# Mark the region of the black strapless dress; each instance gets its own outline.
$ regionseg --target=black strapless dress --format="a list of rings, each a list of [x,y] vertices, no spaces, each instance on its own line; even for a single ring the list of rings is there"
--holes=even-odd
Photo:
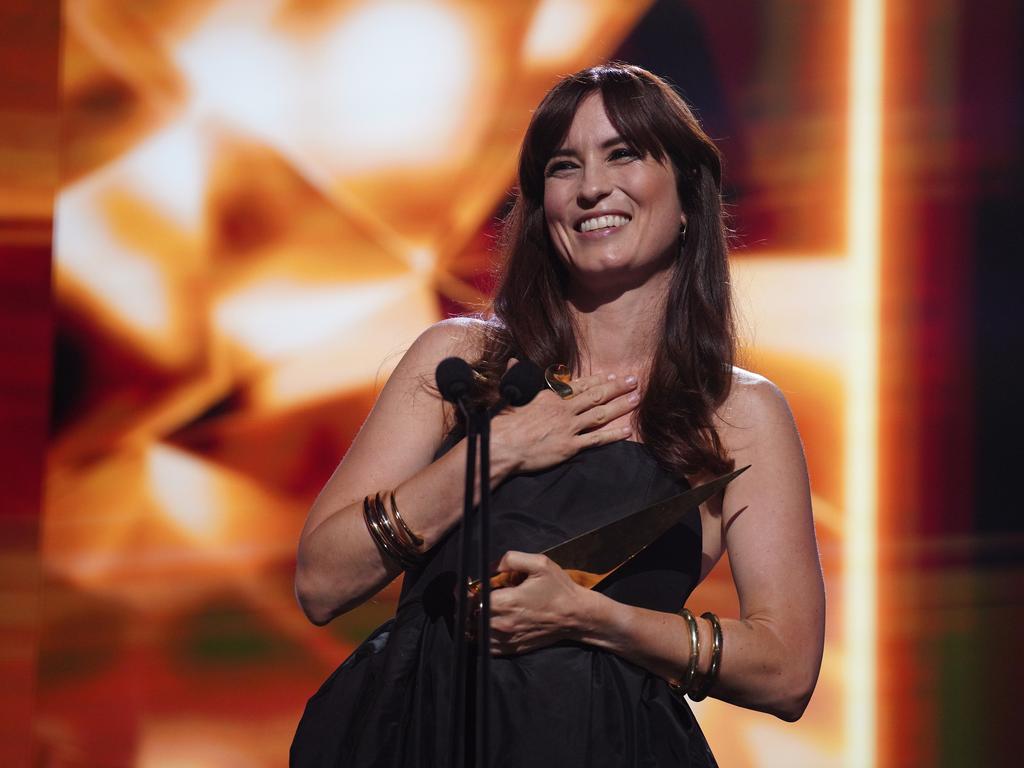
[[[407,572],[395,617],[380,627],[330,676],[308,702],[290,750],[291,766],[443,768],[449,764],[455,570],[457,562],[457,536],[450,534],[435,547],[420,570]],[[491,765],[500,768],[622,768],[636,766],[716,766],[715,760],[687,704],[671,692],[665,680],[613,654],[585,644],[564,642],[526,654],[491,659]],[[623,441],[587,450],[552,469],[511,478],[492,494],[492,562],[509,549],[536,552],[686,489],[659,466],[643,444]],[[601,591],[623,603],[668,612],[679,610],[699,580],[702,547],[700,515],[695,511],[601,584]]]

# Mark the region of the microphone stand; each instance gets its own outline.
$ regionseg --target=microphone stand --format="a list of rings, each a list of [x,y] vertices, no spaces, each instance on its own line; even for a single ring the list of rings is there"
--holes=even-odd
[[[465,418],[467,447],[463,520],[459,535],[459,550],[457,574],[455,588],[457,599],[456,621],[453,630],[456,647],[456,657],[453,672],[453,705],[451,734],[452,768],[465,768],[465,760],[468,747],[465,730],[466,712],[466,695],[467,645],[465,637],[465,629],[467,625],[467,606],[466,577],[471,538],[469,528],[472,517],[473,501],[475,493],[476,451],[477,441],[476,420],[465,405],[464,400],[460,399],[458,404]]]
[[[476,636],[477,647],[475,704],[474,761],[472,768],[486,768],[489,754],[490,669],[490,508],[491,498],[490,475],[490,420],[508,404],[515,406],[524,405],[544,386],[543,375],[535,365],[526,366],[521,362],[507,372],[501,383],[501,400],[492,408],[481,407],[472,411],[467,405],[465,393],[445,398],[456,401],[465,419],[467,446],[463,521],[459,535],[456,587],[457,603],[454,637],[456,645],[455,664],[453,672],[453,707],[451,727],[452,768],[465,768],[469,750],[469,735],[466,731],[468,651],[465,635],[467,624],[468,602],[466,577],[470,556],[477,463],[477,440],[479,445],[480,500],[476,517],[479,532],[477,569],[480,581],[480,607]],[[461,372],[456,365],[455,372],[464,377],[469,369],[463,360]]]
[[[477,669],[476,768],[486,768],[489,743],[490,646],[490,594],[491,590],[489,561],[490,539],[490,413],[483,409],[478,413],[480,440],[480,469],[481,485],[478,523],[480,531],[479,566],[481,589],[481,609],[479,613]]]
[[[477,617],[476,646],[477,651],[476,666],[474,757],[473,768],[486,768],[489,742],[490,643],[490,574],[489,570],[490,528],[490,457],[489,453],[491,412],[486,409],[471,411],[460,402],[467,426],[467,457],[463,524],[460,532],[458,570],[456,581],[457,605],[454,633],[456,641],[456,658],[453,676],[454,693],[453,706],[452,748],[458,752],[451,764],[457,768],[466,768],[465,761],[470,748],[466,728],[466,676],[468,668],[468,648],[465,636],[468,608],[466,572],[470,557],[477,462],[477,443],[479,439],[480,500],[475,518],[479,534],[477,566],[481,588],[481,609]]]

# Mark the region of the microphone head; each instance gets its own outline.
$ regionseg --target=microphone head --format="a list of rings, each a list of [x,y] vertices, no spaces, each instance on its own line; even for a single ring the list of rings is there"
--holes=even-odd
[[[499,385],[499,391],[501,395],[511,406],[518,407],[528,403],[547,386],[542,369],[531,361],[525,359],[518,362],[509,369],[503,377]]]
[[[444,358],[437,367],[435,376],[438,389],[444,400],[454,403],[458,402],[469,394],[473,381],[473,374],[472,369],[466,361],[457,357]]]

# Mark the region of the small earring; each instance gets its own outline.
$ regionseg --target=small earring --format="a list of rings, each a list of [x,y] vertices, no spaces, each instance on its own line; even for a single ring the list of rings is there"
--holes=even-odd
[[[680,238],[681,242],[685,242],[686,238],[687,228],[687,224],[684,222],[681,227],[680,232]]]

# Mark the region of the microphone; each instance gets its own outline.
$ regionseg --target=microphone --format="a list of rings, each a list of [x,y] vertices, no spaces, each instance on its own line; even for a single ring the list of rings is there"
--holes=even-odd
[[[473,373],[469,364],[463,359],[456,357],[448,357],[441,361],[436,370],[435,377],[438,389],[443,399],[456,404],[469,395],[473,381]]]
[[[512,406],[517,407],[529,403],[542,390],[547,386],[543,372],[536,364],[528,360],[521,360],[511,367],[502,378],[499,385],[499,391],[502,399]]]

